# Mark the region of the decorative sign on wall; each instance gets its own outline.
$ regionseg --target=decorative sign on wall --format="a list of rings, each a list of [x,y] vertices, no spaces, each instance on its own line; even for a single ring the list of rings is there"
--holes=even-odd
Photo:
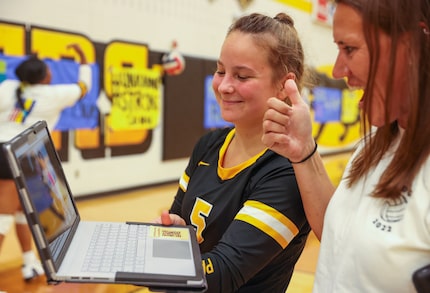
[[[252,4],[253,0],[238,0],[239,5],[243,12],[245,10]]]
[[[55,130],[63,131],[82,128],[86,128],[91,129],[97,126],[98,122],[98,111],[96,103],[98,97],[99,81],[99,70],[97,64],[90,64],[92,71],[92,86],[90,91],[79,101],[74,105],[63,110],[59,119],[55,126]],[[78,82],[79,70],[79,64],[72,60],[54,60],[50,58],[42,58],[49,68],[52,74],[51,84],[69,84]],[[11,79],[16,80],[15,69],[18,65],[28,57],[28,55],[22,56],[11,56],[0,54],[0,64],[4,64],[0,68],[0,82],[4,79]]]
[[[313,0],[275,0],[287,6],[292,7],[299,10],[303,11],[307,13],[311,13],[312,9],[312,1],[315,1]]]
[[[333,0],[313,0],[312,5],[312,11],[311,16],[314,22],[320,24],[329,26],[333,26],[332,25],[333,14],[335,9],[335,4]]]
[[[0,82],[1,82],[6,79],[6,62],[1,60],[0,61]]]
[[[160,117],[160,95],[161,79],[159,70],[126,68],[112,68],[112,87],[113,97],[111,112],[112,128],[116,129],[153,129],[158,125]]]

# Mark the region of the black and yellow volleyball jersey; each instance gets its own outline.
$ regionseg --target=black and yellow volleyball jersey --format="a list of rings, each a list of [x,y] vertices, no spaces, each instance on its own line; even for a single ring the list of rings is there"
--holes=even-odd
[[[209,288],[207,292],[280,292],[284,293],[290,280],[295,265],[304,247],[310,228],[306,219],[292,166],[287,159],[269,150],[266,150],[238,166],[231,168],[222,168],[220,163],[234,134],[235,128],[217,129],[202,137],[196,145],[190,158],[189,163],[179,183],[179,188],[169,212],[179,215],[196,228]]]

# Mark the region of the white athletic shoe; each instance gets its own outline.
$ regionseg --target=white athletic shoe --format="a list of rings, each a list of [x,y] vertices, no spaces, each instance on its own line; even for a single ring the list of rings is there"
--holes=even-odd
[[[29,281],[32,279],[44,274],[44,271],[42,266],[39,260],[34,260],[33,262],[27,263],[22,266],[22,274],[25,281]]]

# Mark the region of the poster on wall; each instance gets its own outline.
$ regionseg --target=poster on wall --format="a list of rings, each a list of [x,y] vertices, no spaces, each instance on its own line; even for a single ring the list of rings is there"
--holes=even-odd
[[[116,67],[112,69],[112,99],[111,116],[112,122],[111,127],[115,130],[119,130],[154,129],[159,123],[161,110],[160,107],[160,99],[161,75],[159,70],[146,69],[124,68]]]
[[[311,16],[313,21],[318,24],[325,25],[331,27],[332,25],[333,18],[333,14],[335,9],[335,5],[334,0],[313,0],[312,5],[312,9]]]
[[[87,129],[92,129],[98,125],[99,112],[96,104],[98,96],[99,86],[99,72],[97,64],[90,64],[92,71],[92,86],[89,92],[80,100],[71,107],[64,109],[54,129],[62,131],[84,128]],[[79,70],[79,64],[71,60],[55,60],[48,58],[42,59],[50,69],[52,77],[51,84],[69,84],[78,82]],[[21,62],[25,60],[28,56],[9,56],[0,54],[0,61],[3,65],[2,74],[4,79],[11,79],[16,80],[15,69]]]
[[[0,82],[1,82],[6,79],[6,62],[2,60],[0,60]]]
[[[362,94],[362,90],[352,90],[348,88],[344,80],[333,79],[331,75],[333,67],[330,65],[315,68],[315,73],[317,85],[310,89],[310,103],[313,116],[313,134],[314,138],[318,143],[321,149],[326,148],[327,151],[346,151],[356,144],[361,135],[360,128],[360,117],[359,104]]]
[[[313,89],[314,99],[314,118],[315,122],[323,123],[330,122],[339,122],[341,113],[341,104],[342,92],[340,89],[332,88],[318,86]]]

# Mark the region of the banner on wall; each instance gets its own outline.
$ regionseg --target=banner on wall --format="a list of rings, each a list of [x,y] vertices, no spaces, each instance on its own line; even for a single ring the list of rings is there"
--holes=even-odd
[[[92,87],[85,97],[80,100],[73,106],[66,109],[62,112],[59,120],[54,128],[55,130],[64,131],[75,129],[85,129],[97,127],[99,122],[99,113],[96,104],[98,96],[99,86],[99,70],[97,64],[90,64],[92,71]],[[76,83],[79,78],[79,64],[71,60],[61,60],[43,59],[50,69],[52,76],[51,84],[67,84]],[[15,68],[28,57],[26,56],[12,56],[0,55],[0,62],[4,62],[6,64],[5,73],[5,79],[17,79],[15,73]]]
[[[4,60],[0,60],[0,82],[1,82],[6,79],[6,62]]]
[[[126,130],[153,129],[159,124],[160,116],[160,98],[161,74],[159,70],[149,69],[121,68],[117,67],[113,67],[111,72],[112,76],[112,105],[110,114],[112,123],[111,126],[114,130]]]
[[[314,120],[319,123],[336,122],[340,122],[346,124],[357,123],[360,114],[358,105],[361,95],[359,91],[343,90],[335,88],[321,87],[316,87],[313,89],[314,99],[313,105],[314,107]]]
[[[74,106],[67,108],[63,111],[55,128],[56,130],[65,131],[72,129],[91,129],[99,126],[99,111],[97,106],[97,102],[100,85],[99,84],[99,68],[97,64],[90,64],[92,73],[91,88],[87,95],[77,102]],[[56,61],[49,59],[45,59],[52,72],[52,84],[73,83],[78,81],[79,71],[79,64],[73,61],[68,60]]]
[[[352,124],[357,122],[360,118],[360,112],[358,104],[362,96],[362,92],[357,90],[355,91],[347,90],[343,90],[342,93],[342,104],[341,106],[342,110],[341,115],[341,119],[342,123],[347,124]]]
[[[341,113],[341,104],[342,92],[340,89],[324,87],[318,87],[318,86],[313,89],[314,99],[314,118],[315,122],[321,123],[332,122],[339,122]]]
[[[313,0],[312,3],[312,9],[311,16],[314,22],[320,24],[330,26],[332,26],[333,16],[335,8],[335,5],[334,0]]]

